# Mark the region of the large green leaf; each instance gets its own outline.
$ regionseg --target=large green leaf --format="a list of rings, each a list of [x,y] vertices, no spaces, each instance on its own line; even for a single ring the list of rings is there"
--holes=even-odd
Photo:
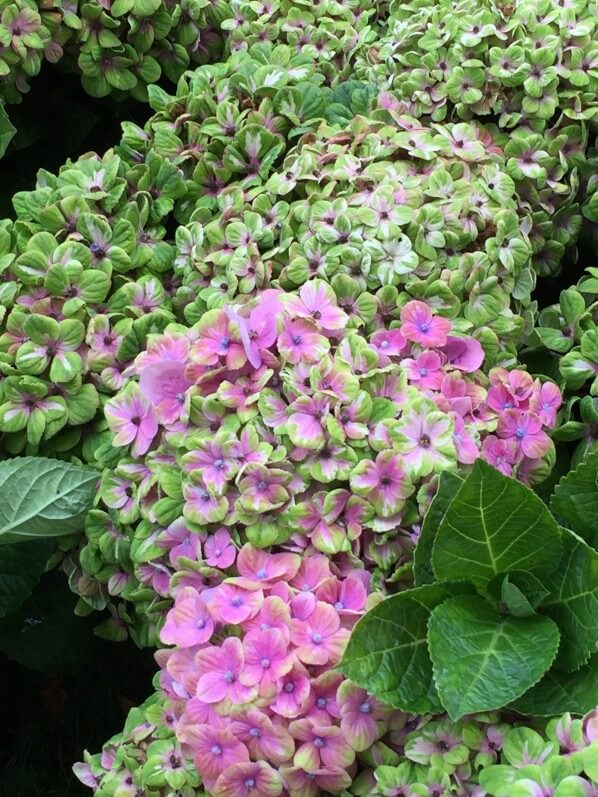
[[[515,700],[539,681],[554,660],[559,644],[559,632],[556,624],[547,617],[536,616],[526,617],[501,616],[487,603],[476,596],[457,596],[435,607],[430,615],[428,640],[436,687],[441,701],[452,719],[456,720],[467,714],[497,709]]]
[[[598,654],[590,659],[590,663],[572,673],[564,673],[552,668],[538,683],[509,707],[524,715],[553,716],[567,712],[582,715],[598,705]]]
[[[506,477],[482,460],[478,460],[447,509],[439,527],[433,548],[432,561],[437,579],[450,581],[468,579],[483,588],[497,573],[521,570],[544,576],[557,568],[561,555],[560,528],[544,504],[532,491],[516,480]]]
[[[463,481],[462,477],[449,472],[443,472],[440,477],[437,492],[425,516],[420,534],[414,554],[413,574],[416,586],[428,583],[433,583],[435,579],[432,567],[432,552],[436,533],[450,503]]]
[[[598,451],[592,451],[580,464],[576,469],[569,472],[558,484],[550,501],[550,509],[562,525],[574,531],[593,547],[598,549]]]
[[[0,544],[17,542],[44,537],[67,535],[81,530],[85,515],[91,504],[99,476],[95,470],[61,461],[34,457],[23,457],[0,462]]]
[[[427,624],[432,610],[455,592],[446,585],[424,585],[389,597],[365,615],[355,626],[339,668],[350,679],[390,705],[409,711],[423,713],[440,711],[441,707],[433,681],[432,666],[427,647]]]
[[[23,543],[0,546],[0,617],[16,609],[29,595],[34,586],[38,583],[52,550],[52,542],[47,539],[42,539]]]
[[[573,533],[562,529],[563,556],[558,568],[555,572],[545,578],[544,584],[551,594],[541,603],[540,611],[553,619],[560,628],[562,639],[561,646],[555,664],[559,668],[569,671],[577,669],[586,663],[589,657],[598,651],[598,553]]]

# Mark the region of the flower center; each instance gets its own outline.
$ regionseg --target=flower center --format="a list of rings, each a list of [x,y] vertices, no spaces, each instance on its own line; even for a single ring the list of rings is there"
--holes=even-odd
[[[322,642],[322,636],[319,632],[314,632],[311,637],[312,641],[315,645],[320,645]]]
[[[297,335],[294,335],[292,338],[292,343],[295,345],[300,345],[302,341],[302,340],[301,336]]]
[[[257,484],[257,488],[261,491],[265,491],[267,488],[267,482],[264,480],[260,480]]]
[[[325,744],[325,740],[321,737],[316,737],[314,740],[314,746],[315,746],[319,749],[323,748]]]
[[[367,714],[370,713],[371,709],[371,705],[367,702],[363,702],[359,707],[359,711],[363,714]]]
[[[431,441],[429,437],[429,436],[424,434],[420,437],[419,441],[419,445],[424,448],[430,447]]]
[[[232,669],[227,669],[224,673],[223,677],[225,682],[229,684],[233,683],[235,681],[235,677],[234,673]]]
[[[430,328],[430,324],[427,322],[422,322],[419,324],[419,328],[421,332],[426,333],[428,332]]]
[[[389,346],[390,345],[388,340],[384,340],[380,342],[380,348],[385,349],[387,349]]]
[[[339,610],[339,611],[344,609],[345,607],[343,602],[341,601],[337,601],[335,604],[335,609]]]
[[[230,339],[227,337],[223,337],[220,342],[221,348],[226,349],[230,346]]]
[[[519,440],[523,439],[526,435],[526,430],[523,428],[517,428],[515,432],[515,435]]]
[[[271,664],[270,659],[266,658],[262,658],[260,662],[260,666],[264,669],[268,669],[269,668]]]
[[[295,688],[295,684],[291,682],[289,682],[285,684],[284,689],[285,692],[290,693],[294,692]]]
[[[255,738],[259,738],[263,735],[260,729],[254,727],[250,729],[249,733],[251,737]]]
[[[255,779],[250,777],[245,780],[244,784],[247,789],[252,789],[255,785]]]
[[[267,572],[265,568],[260,568],[257,572],[256,574],[258,579],[265,579],[267,576]]]
[[[214,744],[211,749],[211,752],[214,756],[218,756],[222,755],[222,748],[219,744]]]
[[[225,466],[225,463],[223,459],[219,458],[214,461],[214,467],[219,470],[223,470]]]
[[[317,708],[321,709],[325,709],[327,704],[327,699],[323,697],[321,697],[316,700],[316,704]]]
[[[199,629],[203,629],[205,627],[206,623],[206,622],[203,618],[199,618],[196,623],[196,627]]]
[[[242,597],[237,596],[232,599],[231,604],[232,606],[236,608],[241,606],[243,603]]]

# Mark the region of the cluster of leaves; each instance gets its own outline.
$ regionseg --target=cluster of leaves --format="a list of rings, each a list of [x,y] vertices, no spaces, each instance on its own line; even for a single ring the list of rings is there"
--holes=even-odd
[[[528,714],[553,715],[566,708],[581,713],[598,703],[596,668],[598,664],[598,552],[593,548],[595,533],[581,509],[587,496],[597,499],[598,456],[592,455],[578,472],[565,478],[556,490],[550,508],[568,528],[561,527],[540,499],[525,487],[478,461],[463,482],[455,475],[442,474],[439,490],[429,510],[415,554],[415,588],[395,594],[371,611],[356,627],[340,668],[346,675],[392,705],[411,711],[432,712],[444,707],[454,720],[475,712],[511,706]],[[587,481],[594,481],[593,492],[587,490]]]
[[[147,101],[147,86],[159,80],[162,74],[175,82],[189,65],[205,63],[220,58],[223,46],[223,36],[219,30],[221,21],[230,15],[230,4],[224,0],[213,3],[206,0],[192,0],[173,4],[159,0],[120,0],[110,3],[24,0],[5,0],[0,5],[0,97],[10,103],[19,102],[22,94],[28,90],[28,80],[37,75],[44,61],[54,64],[62,60],[61,67],[81,74],[83,86],[90,95],[100,98],[114,92],[117,98],[128,94],[141,101]]]

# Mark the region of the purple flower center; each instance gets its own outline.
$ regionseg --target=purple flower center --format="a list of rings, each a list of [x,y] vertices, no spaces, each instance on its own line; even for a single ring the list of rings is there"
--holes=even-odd
[[[257,489],[261,491],[265,491],[267,489],[268,485],[266,481],[264,480],[260,480],[257,484]]]
[[[515,432],[515,436],[520,440],[524,438],[526,435],[526,431],[524,428],[518,427]]]
[[[245,780],[244,784],[247,789],[252,789],[255,785],[255,779],[250,777]]]
[[[420,322],[419,326],[419,330],[424,333],[428,332],[430,328],[430,324],[427,322]]]
[[[234,673],[232,669],[229,669],[224,672],[223,676],[225,683],[230,684],[234,682],[235,681],[235,677]]]
[[[250,729],[249,733],[251,737],[255,738],[259,738],[263,735],[260,729],[254,727]]]
[[[315,737],[314,742],[314,746],[319,749],[323,748],[325,744],[325,740],[321,737]]]
[[[421,366],[419,370],[420,376],[424,377],[428,375],[429,372],[427,368]]]
[[[337,601],[334,606],[338,611],[343,610],[345,607],[343,602],[341,601]]]
[[[384,340],[380,342],[380,348],[385,349],[387,349],[389,346],[390,345],[388,340]]]
[[[219,458],[214,461],[214,467],[218,470],[223,470],[225,466],[225,463],[223,459]]]
[[[322,642],[322,635],[317,632],[313,632],[311,636],[312,642],[316,645],[320,645]]]
[[[371,705],[367,702],[363,702],[359,707],[359,711],[363,714],[367,714],[370,713],[371,709]]]
[[[267,576],[267,572],[265,568],[260,568],[257,572],[256,574],[258,579],[265,579]]]
[[[223,751],[221,746],[217,744],[214,744],[211,749],[211,753],[215,756],[221,756]]]
[[[227,337],[223,337],[220,342],[221,348],[226,349],[230,346],[230,339]]]
[[[285,692],[290,693],[294,692],[295,688],[295,684],[293,682],[289,682],[285,684],[284,689]]]
[[[199,618],[196,623],[196,627],[199,629],[203,629],[205,627],[206,623],[206,622],[203,618]]]
[[[292,338],[292,343],[295,345],[300,345],[302,341],[302,339],[300,335],[294,335]]]
[[[234,608],[240,607],[243,603],[243,601],[241,597],[237,596],[232,599],[231,604]]]
[[[263,657],[260,662],[260,666],[264,669],[268,669],[270,667],[271,663],[270,659]]]
[[[316,701],[316,704],[317,708],[321,709],[325,709],[327,704],[327,699],[323,697],[319,697]]]
[[[220,548],[218,548],[214,550],[213,554],[217,557],[221,556],[222,552]]]

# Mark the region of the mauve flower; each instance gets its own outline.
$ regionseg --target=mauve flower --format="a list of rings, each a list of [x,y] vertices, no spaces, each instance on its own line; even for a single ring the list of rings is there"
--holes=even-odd
[[[408,340],[426,347],[440,347],[445,345],[447,341],[447,336],[452,327],[451,321],[440,316],[435,316],[429,306],[421,301],[414,300],[409,302],[402,308],[400,316],[401,320],[401,332]]]
[[[300,661],[310,665],[323,665],[328,664],[333,667],[340,659],[349,636],[349,632],[345,629],[340,627],[340,619],[338,614],[332,606],[321,601],[318,601],[313,612],[305,620],[295,619],[291,620],[291,640],[297,647],[295,652]]]
[[[401,364],[405,367],[410,382],[422,390],[439,390],[445,376],[442,359],[438,353],[433,351],[426,351],[419,355],[414,359],[410,358],[404,359]]]
[[[308,363],[314,363],[319,361],[328,353],[330,346],[329,340],[318,332],[312,323],[299,319],[286,321],[278,337],[277,345],[280,355],[289,363],[295,365],[301,362]]]
[[[287,641],[281,632],[275,629],[267,630],[257,630],[247,633],[243,639],[244,659],[245,663],[240,675],[241,683],[247,686],[257,686],[261,696],[269,696],[275,694],[277,682],[292,669],[294,658],[288,651]]]
[[[484,360],[484,351],[480,343],[476,339],[469,337],[458,337],[448,335],[446,344],[440,348],[440,352],[444,355],[448,364],[462,372],[467,373],[474,372],[480,368]]]
[[[244,623],[244,627],[247,632],[259,630],[265,631],[266,630],[275,629],[281,633],[287,644],[290,639],[290,628],[291,616],[288,604],[281,597],[274,595],[266,597],[258,614]]]
[[[320,280],[310,280],[300,288],[298,294],[285,294],[284,301],[288,313],[295,317],[310,320],[320,329],[326,332],[332,332],[345,328],[348,319],[347,315],[337,306],[335,294],[330,285]]]
[[[156,413],[160,422],[165,425],[173,423],[181,417],[185,404],[186,392],[192,383],[185,374],[185,364],[174,360],[165,360],[150,364],[140,371],[139,389],[141,393],[156,409]]]
[[[341,673],[333,671],[325,671],[316,678],[312,679],[311,686],[310,699],[307,711],[308,716],[316,722],[326,724],[333,723],[333,720],[340,718],[340,713],[337,701],[337,692],[339,687],[345,679]]]
[[[218,568],[222,570],[226,569],[234,563],[236,556],[236,549],[232,543],[229,532],[224,528],[220,528],[212,535],[210,535],[204,544],[204,552],[207,564],[211,567]]]
[[[204,644],[209,641],[214,630],[213,622],[201,596],[193,588],[185,587],[177,593],[175,605],[168,613],[166,622],[160,633],[160,638],[162,642],[184,648]]]
[[[206,312],[195,328],[198,337],[191,347],[191,358],[195,364],[212,366],[223,362],[229,370],[234,370],[242,367],[246,361],[245,351],[238,338],[235,341],[233,331],[230,326],[230,320],[225,310],[216,309]]]
[[[242,641],[235,637],[230,637],[225,639],[220,647],[214,646],[198,651],[195,661],[200,675],[197,685],[196,696],[205,703],[218,703],[224,700],[229,700],[234,704],[242,705],[249,702],[255,698],[257,691],[254,687],[247,687],[240,683],[239,677],[244,664]]]
[[[396,515],[403,506],[405,500],[412,492],[412,485],[402,465],[401,457],[391,451],[382,451],[376,455],[375,461],[364,459],[351,471],[350,484],[354,492],[365,497],[382,517],[388,517]]]
[[[380,330],[372,334],[370,341],[382,355],[389,356],[399,356],[405,348],[407,344],[405,338],[402,334],[399,329],[392,329],[390,330]]]
[[[213,789],[214,797],[278,797],[284,788],[280,775],[265,762],[256,763],[242,763],[233,765],[220,775]]]
[[[506,411],[499,416],[497,428],[497,435],[501,438],[514,441],[526,457],[533,459],[541,459],[549,449],[550,440],[547,435],[542,429],[542,424],[539,418],[528,412],[512,409]]]
[[[519,458],[518,456],[517,445],[514,440],[502,440],[492,435],[485,438],[482,445],[481,456],[484,460],[490,464],[506,476],[512,476],[513,467],[517,462]]]
[[[329,558],[323,555],[314,555],[302,559],[300,567],[295,577],[290,582],[291,586],[302,592],[314,592],[325,580],[331,576]]]
[[[289,672],[280,680],[275,700],[270,705],[270,710],[276,714],[288,718],[295,718],[304,712],[309,700],[310,692],[310,678],[307,670],[303,665],[296,663]]]
[[[352,684],[348,681],[344,681],[339,688],[337,697],[341,720],[341,729],[347,740],[354,750],[358,752],[365,751],[386,732],[386,724],[392,712],[391,708],[385,706],[362,689]]]
[[[294,765],[310,772],[329,767],[347,768],[352,764],[355,758],[355,752],[351,747],[340,728],[330,724],[329,722],[323,723],[314,722],[311,718],[304,718],[290,722],[289,731],[295,740],[302,743],[296,750],[293,760]]]
[[[341,617],[347,616],[357,617],[364,613],[368,593],[362,581],[355,577],[348,577],[341,581],[333,577],[328,579],[316,589],[316,596],[318,600],[331,604]]]
[[[300,797],[318,797],[321,793],[339,794],[351,786],[352,779],[348,772],[342,767],[328,767],[314,771],[308,772],[301,767],[281,767],[281,774],[288,786],[292,795],[300,795]]]
[[[126,389],[107,403],[104,410],[110,429],[116,433],[113,439],[113,446],[126,446],[132,443],[132,453],[134,457],[139,457],[147,452],[158,431],[158,423],[154,408],[147,398],[141,395],[138,386],[134,383],[129,383]]]
[[[249,762],[249,756],[247,748],[229,728],[217,728],[206,724],[189,727],[185,734],[185,743],[193,749],[195,766],[205,782],[213,785],[221,773],[228,769],[232,765]]]
[[[240,577],[235,580],[237,584],[251,589],[262,585],[266,586],[271,583],[283,579],[287,581],[295,576],[301,563],[301,559],[297,554],[287,553],[278,553],[270,554],[248,543],[241,548],[238,555],[236,567]]]
[[[246,590],[235,584],[223,583],[212,589],[208,590],[204,593],[204,599],[211,615],[216,620],[224,624],[238,625],[255,616],[259,611],[263,602],[263,592],[259,590]]]
[[[275,724],[263,711],[251,710],[240,718],[232,722],[230,727],[233,734],[246,745],[253,759],[258,760],[266,760],[270,763],[276,765],[288,761],[294,753],[295,744],[285,725]]]
[[[562,402],[562,397],[561,392],[555,384],[550,382],[546,382],[537,390],[532,394],[529,404],[529,409],[531,413],[535,414],[540,422],[545,426],[554,426],[557,412]]]

